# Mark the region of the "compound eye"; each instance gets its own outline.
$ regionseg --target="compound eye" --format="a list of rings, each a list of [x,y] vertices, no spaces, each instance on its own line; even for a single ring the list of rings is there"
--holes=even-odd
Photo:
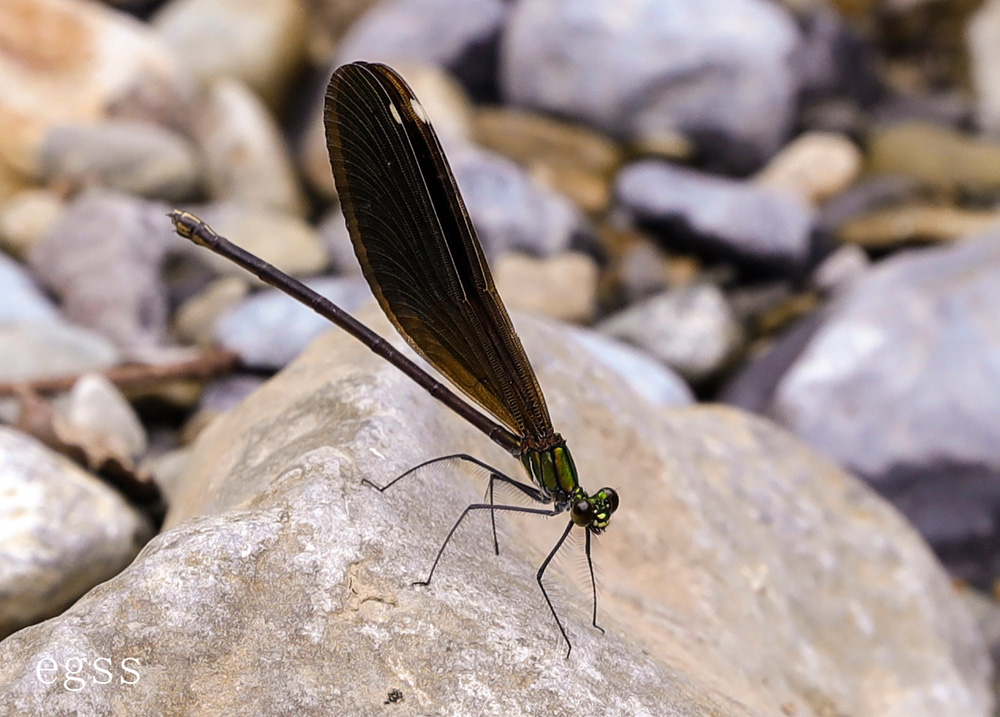
[[[610,513],[614,513],[619,506],[619,498],[618,494],[614,489],[608,488],[603,488],[600,493],[607,499],[608,511]]]
[[[595,515],[595,511],[593,506],[589,500],[581,500],[574,504],[571,511],[571,517],[574,523],[581,526],[588,526],[594,521]]]

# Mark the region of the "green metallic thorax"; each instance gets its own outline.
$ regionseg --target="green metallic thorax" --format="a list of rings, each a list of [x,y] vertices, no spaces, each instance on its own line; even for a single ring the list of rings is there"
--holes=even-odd
[[[540,487],[552,495],[556,502],[577,495],[580,489],[577,471],[571,455],[565,443],[561,442],[551,448],[540,451],[529,451],[521,456],[522,463],[534,482]]]

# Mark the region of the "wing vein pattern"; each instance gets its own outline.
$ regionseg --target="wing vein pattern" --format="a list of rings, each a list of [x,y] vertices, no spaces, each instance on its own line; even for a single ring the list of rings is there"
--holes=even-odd
[[[383,310],[406,341],[456,387],[525,440],[525,449],[548,445],[556,439],[537,379],[497,292],[480,245],[449,166],[435,134],[411,90],[394,71],[383,65],[357,62],[338,68],[331,80],[326,100],[326,128],[332,166],[341,204],[362,270]]]

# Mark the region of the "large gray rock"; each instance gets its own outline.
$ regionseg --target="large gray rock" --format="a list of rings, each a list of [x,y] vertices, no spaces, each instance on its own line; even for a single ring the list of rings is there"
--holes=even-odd
[[[753,383],[765,379],[761,372],[736,380],[728,394],[774,418],[822,452],[864,476],[908,515],[961,575],[980,583],[989,583],[1000,571],[995,545],[1000,531],[996,518],[1000,503],[1000,320],[1000,230],[947,247],[898,255],[877,265],[855,281],[827,308],[824,318],[810,333],[795,332],[774,349],[783,356],[779,379],[748,403]]]
[[[146,517],[127,503],[114,489],[32,438],[6,427],[0,427],[0,543],[0,639],[25,626],[58,613],[95,585],[113,576],[128,564],[152,534],[152,526]]]
[[[700,141],[702,150],[711,158],[738,169],[749,170],[779,148],[792,122],[797,81],[791,56],[799,41],[799,33],[790,15],[779,5],[761,0],[639,0],[624,4],[617,0],[582,0],[554,3],[547,0],[523,0],[515,4],[501,46],[501,79],[506,98],[511,102],[586,121],[611,134],[637,139],[653,139],[678,130]]]
[[[769,424],[728,409],[698,407],[666,411],[645,401],[559,329],[522,320],[517,325],[545,388],[555,422],[573,447],[586,487],[608,483],[621,490],[622,507],[594,552],[602,580],[600,619],[605,636],[590,628],[590,593],[553,571],[549,583],[574,647],[569,661],[533,576],[564,520],[499,518],[501,557],[491,555],[487,517],[480,515],[452,541],[431,586],[416,588],[448,528],[465,505],[481,498],[483,486],[456,469],[429,470],[381,495],[360,481],[386,482],[422,459],[467,450],[517,475],[517,463],[361,345],[337,332],[322,338],[292,366],[202,433],[177,492],[165,533],[154,540],[128,570],[90,593],[62,616],[0,642],[0,687],[12,712],[111,714],[211,713],[377,715],[398,708],[409,714],[793,715],[919,716],[990,715],[989,665],[980,636],[946,576],[912,529],[868,489]],[[141,680],[128,690],[93,687],[75,694],[35,679],[35,665],[46,654],[62,666],[69,657],[109,655],[116,662],[134,655]],[[404,696],[397,708],[384,706],[393,689]]]

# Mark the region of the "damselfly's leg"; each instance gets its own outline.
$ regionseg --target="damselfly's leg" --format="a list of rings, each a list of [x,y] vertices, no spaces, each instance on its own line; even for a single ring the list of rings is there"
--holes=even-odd
[[[490,467],[478,460],[466,454],[453,454],[431,459],[409,469],[394,479],[384,486],[379,486],[366,478],[362,478],[362,482],[382,492],[388,489],[404,478],[430,465],[451,460],[466,460],[493,471],[494,469]]]
[[[572,646],[567,634],[558,616],[551,600],[546,590],[542,580],[544,574],[548,566],[567,538],[574,525],[573,521],[571,520],[561,536],[540,567],[536,575],[536,579],[547,604],[568,647],[566,657],[567,660],[571,652]],[[589,530],[587,535],[589,541]]]
[[[404,472],[384,486],[379,486],[365,478],[362,482],[382,492],[387,490],[402,479],[426,467],[436,463],[457,460],[465,461],[489,471],[490,477],[487,492],[487,496],[491,505],[494,505],[494,482],[500,481],[513,487],[536,502],[546,503],[550,500],[538,488],[509,477],[501,471],[470,455],[464,454],[453,454],[426,461]],[[499,549],[496,528],[495,511],[491,509],[491,523],[495,553],[499,556]]]
[[[593,603],[593,616],[592,625],[603,634],[605,630],[597,624],[597,609],[598,611],[596,582],[591,554],[591,531],[587,529],[585,541],[585,553],[588,565],[590,576],[592,589]]]
[[[497,505],[492,502],[488,504],[472,504],[467,506],[450,530],[440,548],[426,580],[414,582],[413,585],[429,585],[446,547],[461,524],[472,510],[490,510],[492,515],[495,511],[502,510],[552,517],[564,512],[565,508],[541,509],[507,505]],[[570,656],[572,648],[571,642],[543,583],[544,574],[554,557],[562,547],[574,526],[572,519],[556,543],[543,562],[536,574],[536,579],[548,607],[567,646],[566,660]],[[597,600],[596,593],[596,581],[594,576],[590,550],[590,531],[587,532],[585,549],[590,570],[594,601],[594,626],[604,632],[596,623]]]
[[[549,517],[560,514],[564,509],[539,509],[520,506],[498,505],[490,503],[468,505],[450,530],[440,548],[426,580],[413,582],[414,585],[429,585],[446,547],[461,524],[471,511],[478,510],[490,510],[491,512],[499,510],[539,515]]]
[[[491,472],[487,493],[490,505],[495,505],[494,496],[494,484],[498,481],[511,486],[538,503],[548,503],[552,501],[542,491],[535,487],[518,481],[498,472]],[[491,525],[494,544],[495,554],[499,556],[499,549],[497,536],[495,516],[496,511],[491,509]]]

